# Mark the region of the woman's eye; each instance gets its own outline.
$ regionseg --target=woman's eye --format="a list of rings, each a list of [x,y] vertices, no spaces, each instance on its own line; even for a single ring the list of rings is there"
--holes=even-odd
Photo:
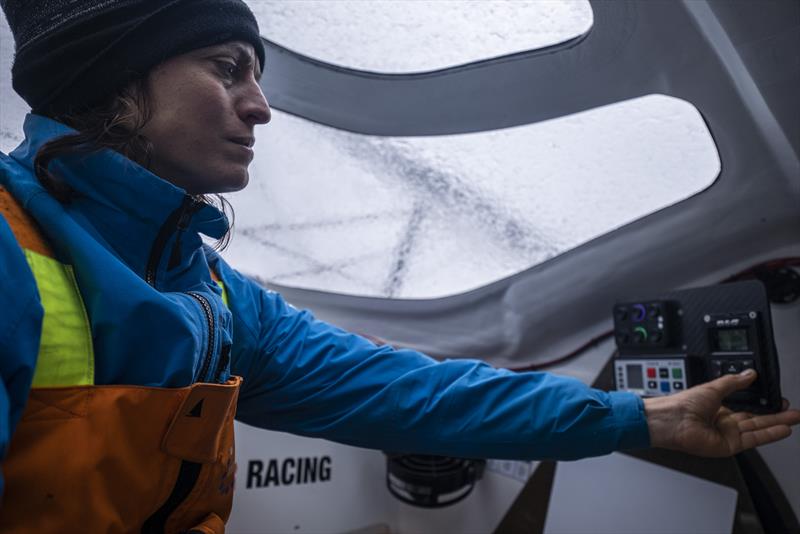
[[[234,78],[238,72],[238,65],[227,61],[218,61],[217,63],[221,72],[228,78]]]

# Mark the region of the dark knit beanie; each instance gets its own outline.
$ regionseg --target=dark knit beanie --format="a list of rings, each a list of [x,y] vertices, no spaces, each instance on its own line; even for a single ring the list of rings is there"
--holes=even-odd
[[[100,103],[132,80],[145,74],[153,67],[171,57],[199,48],[239,40],[252,44],[263,69],[265,52],[254,15],[242,0],[0,0],[15,40],[15,57],[12,69],[12,86],[31,107],[34,113],[55,116],[71,111],[79,111]]]

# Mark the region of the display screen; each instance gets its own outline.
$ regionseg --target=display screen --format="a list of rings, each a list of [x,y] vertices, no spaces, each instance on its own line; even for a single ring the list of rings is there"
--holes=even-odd
[[[722,329],[716,330],[716,349],[719,351],[728,351],[737,352],[750,350],[748,340],[747,329],[743,328],[739,328],[737,329]]]
[[[643,389],[643,370],[642,365],[634,364],[630,364],[626,366],[627,384],[627,388],[632,389]]]

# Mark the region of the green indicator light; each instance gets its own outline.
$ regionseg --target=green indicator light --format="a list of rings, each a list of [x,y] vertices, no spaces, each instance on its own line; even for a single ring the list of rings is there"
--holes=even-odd
[[[645,328],[641,326],[636,326],[638,327],[634,328],[634,332],[636,332],[640,333],[643,339],[647,341],[648,336],[648,332]]]

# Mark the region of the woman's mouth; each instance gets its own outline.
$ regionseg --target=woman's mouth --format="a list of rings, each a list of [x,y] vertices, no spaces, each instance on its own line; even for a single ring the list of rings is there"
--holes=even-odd
[[[254,156],[254,152],[252,147],[254,143],[254,138],[231,138],[227,140],[235,147],[236,152],[241,155],[242,158],[247,160],[247,164],[252,160]]]

